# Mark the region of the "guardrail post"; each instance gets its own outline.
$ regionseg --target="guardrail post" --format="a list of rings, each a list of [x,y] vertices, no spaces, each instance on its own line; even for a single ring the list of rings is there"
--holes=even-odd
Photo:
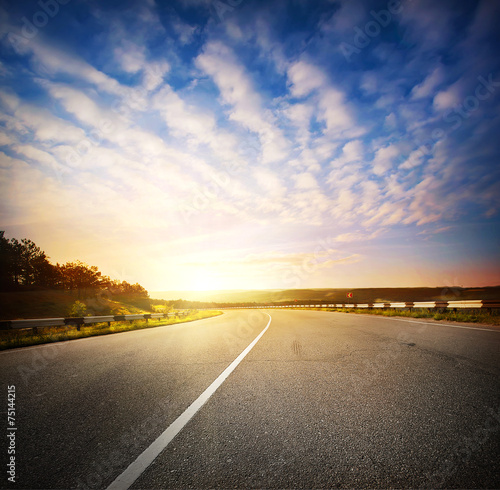
[[[67,325],[76,325],[77,331],[80,331],[82,323],[83,325],[84,323],[84,318],[82,317],[74,317],[72,318],[66,318],[64,319],[64,323]]]

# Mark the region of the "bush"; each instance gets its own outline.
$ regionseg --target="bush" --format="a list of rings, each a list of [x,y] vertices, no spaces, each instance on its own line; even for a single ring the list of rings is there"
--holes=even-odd
[[[69,312],[69,316],[72,317],[80,317],[85,316],[85,315],[87,311],[87,306],[83,303],[77,300],[76,300],[74,304],[70,307]]]

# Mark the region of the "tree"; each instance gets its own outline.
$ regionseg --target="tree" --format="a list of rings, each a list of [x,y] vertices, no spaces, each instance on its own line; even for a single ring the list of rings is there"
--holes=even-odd
[[[13,253],[11,243],[4,236],[4,231],[0,231],[0,290],[5,291],[11,289],[13,286],[12,255]]]
[[[101,289],[103,286],[101,273],[96,266],[90,266],[87,264],[80,261],[73,262],[67,262],[66,264],[62,265],[57,264],[56,267],[60,273],[63,288],[69,290],[77,290],[79,295],[86,290],[91,289]]]
[[[20,287],[39,286],[45,285],[54,278],[54,272],[53,268],[44,252],[35,243],[28,239],[22,239],[19,241],[14,238],[10,240],[5,239],[3,230],[0,234],[0,286],[2,290],[8,290],[19,289]]]
[[[35,243],[28,239],[6,239],[3,231],[0,231],[0,291],[24,290],[38,288],[62,289],[77,292],[80,299],[88,297],[102,297],[103,293],[109,296],[118,296],[119,300],[144,308],[150,309],[149,293],[139,284],[131,284],[125,281],[112,280],[107,276],[102,275],[96,266],[91,266],[79,260],[61,265],[60,264],[52,265],[45,253]]]

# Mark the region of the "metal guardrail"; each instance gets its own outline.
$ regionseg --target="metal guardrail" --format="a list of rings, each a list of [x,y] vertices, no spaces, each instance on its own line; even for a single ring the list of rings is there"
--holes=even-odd
[[[125,321],[159,319],[178,316],[179,317],[187,316],[188,311],[176,311],[178,312],[143,314],[115,315],[78,317],[58,318],[28,319],[14,320],[4,321],[0,321],[0,329],[17,329],[60,326],[67,326],[76,325],[78,330],[83,325],[87,325],[99,323],[108,323],[120,321]]]
[[[496,309],[500,309],[500,300],[475,300],[447,301],[440,300],[436,301],[414,302],[367,303],[340,303],[318,304],[301,305],[297,304],[283,305],[270,305],[266,304],[251,306],[226,307],[222,309],[242,309],[255,308],[261,309],[276,308],[323,308],[370,309],[374,308],[385,309],[406,309],[410,310],[419,308],[441,310],[474,309],[487,310]],[[217,308],[206,308],[209,309],[221,309],[220,307]]]
[[[284,305],[263,305],[208,308],[204,310],[223,309],[257,309],[280,308],[332,308],[355,309],[404,309],[409,310],[421,308],[431,310],[444,310],[473,309],[490,311],[494,309],[500,309],[500,300],[464,300],[460,301],[441,301],[374,303],[336,303],[300,305],[296,304]],[[178,312],[145,314],[115,315],[57,318],[31,319],[0,321],[0,329],[14,329],[33,328],[53,326],[67,326],[76,325],[78,330],[81,326],[99,323],[123,321],[158,319],[176,316],[180,317],[188,315],[188,311],[176,311]]]

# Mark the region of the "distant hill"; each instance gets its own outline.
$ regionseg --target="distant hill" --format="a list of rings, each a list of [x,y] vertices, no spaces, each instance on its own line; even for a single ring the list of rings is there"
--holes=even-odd
[[[311,301],[326,301],[334,303],[346,301],[347,292],[353,292],[353,301],[360,303],[373,302],[423,301],[444,300],[493,299],[500,299],[500,286],[492,287],[463,288],[442,286],[433,288],[418,287],[414,288],[370,288],[348,289],[299,289],[277,290],[234,290],[212,291],[174,291],[150,292],[150,298],[171,301],[181,299],[189,301],[194,301],[220,303],[271,303]]]

